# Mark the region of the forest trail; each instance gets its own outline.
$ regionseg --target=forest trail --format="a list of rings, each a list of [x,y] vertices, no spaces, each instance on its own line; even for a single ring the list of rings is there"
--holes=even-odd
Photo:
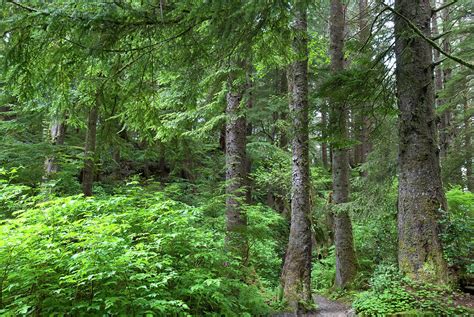
[[[356,316],[352,312],[349,306],[336,301],[330,300],[324,297],[319,295],[315,295],[313,300],[317,303],[318,308],[314,316],[329,317],[335,317]]]
[[[355,315],[349,306],[336,301],[334,301],[320,295],[314,295],[313,298],[318,307],[316,311],[312,313],[303,314],[298,316],[302,317],[338,317],[355,316]],[[282,313],[278,314],[272,315],[272,317],[293,317],[298,315],[292,313]]]

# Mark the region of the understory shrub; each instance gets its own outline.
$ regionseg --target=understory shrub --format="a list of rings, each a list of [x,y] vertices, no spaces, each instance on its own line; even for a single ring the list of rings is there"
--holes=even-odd
[[[474,276],[474,263],[472,260],[474,256],[474,193],[467,191],[463,191],[459,188],[453,188],[446,193],[448,204],[448,212],[445,212],[441,220],[442,231],[441,238],[443,243],[444,255],[450,267],[458,273],[461,278],[468,276]]]
[[[167,198],[161,193],[149,194],[136,187],[125,194],[121,194],[91,198],[76,196],[53,199],[16,213],[17,218],[1,221],[0,226],[0,315],[17,316],[34,314],[43,315],[93,316],[114,315],[138,316],[201,315],[264,315],[268,308],[263,299],[264,290],[253,268],[244,269],[226,255],[223,246],[223,229],[207,225],[200,209]],[[272,243],[266,243],[269,232],[261,231],[258,238],[250,238],[251,245],[259,247],[262,252],[259,261],[277,257],[272,252]],[[267,266],[258,268],[265,272],[280,264],[269,262]],[[250,222],[257,226],[261,218],[252,215]],[[269,279],[273,273],[266,272]]]
[[[356,299],[353,303],[353,307],[359,316],[384,316],[402,313],[410,315],[451,316],[469,316],[473,313],[462,307],[454,305],[452,298],[452,291],[448,288],[425,283],[418,283],[403,277],[394,265],[381,264],[376,269],[370,281],[370,290],[358,294]]]

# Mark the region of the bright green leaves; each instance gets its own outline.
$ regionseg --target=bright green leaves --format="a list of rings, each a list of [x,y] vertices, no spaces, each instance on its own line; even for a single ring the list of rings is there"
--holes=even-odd
[[[21,314],[40,310],[45,314],[61,314],[73,312],[92,315],[113,314],[139,315],[202,314],[213,312],[231,315],[247,312],[251,314],[262,314],[266,309],[256,287],[242,282],[244,272],[239,271],[237,263],[225,263],[227,258],[223,251],[223,233],[206,220],[199,209],[166,198],[160,193],[151,194],[131,184],[123,189],[129,194],[86,199],[79,196],[65,197],[47,201],[25,209],[17,218],[0,223],[0,265],[4,270],[0,283],[3,292],[1,313]],[[269,243],[272,233],[268,228],[279,224],[281,218],[270,209],[256,206],[249,208],[250,222],[255,234],[252,250],[257,270],[272,280],[281,262],[270,262],[266,259],[279,259],[274,256],[274,245]],[[267,279],[264,285],[272,285]]]

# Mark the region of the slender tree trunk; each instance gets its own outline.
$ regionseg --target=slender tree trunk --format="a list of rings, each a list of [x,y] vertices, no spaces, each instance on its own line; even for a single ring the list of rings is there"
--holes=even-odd
[[[311,233],[309,161],[308,108],[308,78],[307,69],[308,63],[307,34],[307,17],[305,1],[295,1],[294,6],[295,17],[292,25],[295,35],[293,47],[299,58],[289,66],[288,78],[290,82],[290,114],[292,121],[292,160],[293,164],[292,175],[291,221],[289,239],[282,275],[282,281],[285,298],[292,309],[298,313],[306,311],[306,304],[311,301]]]
[[[102,92],[97,92],[95,105],[91,107],[88,117],[88,121],[86,138],[84,155],[85,155],[82,181],[83,193],[86,196],[92,196],[93,192],[93,186],[95,170],[94,158],[96,147],[96,133],[97,129],[98,113],[100,105],[102,104],[103,98]]]
[[[361,163],[366,163],[368,155],[372,150],[372,144],[370,139],[370,135],[371,121],[367,113],[364,113],[362,117],[361,136]],[[360,42],[364,43],[369,40],[370,34],[370,26],[368,22],[369,18],[369,13],[367,0],[359,0],[359,13],[360,17],[359,20]],[[367,176],[367,171],[363,171],[363,176]],[[367,111],[366,107],[364,107],[364,111]]]
[[[66,126],[62,120],[53,120],[50,127],[50,140],[53,147],[60,146],[64,145],[65,138]],[[52,155],[46,158],[45,163],[45,174],[44,176],[45,180],[49,179],[54,174],[58,171],[58,160],[54,152]]]
[[[280,85],[280,93],[286,96],[288,96],[289,88],[289,83],[287,77],[287,71],[283,71],[281,72]],[[280,148],[285,149],[287,148],[288,144],[288,138],[285,129],[280,129],[279,146]],[[279,118],[280,120],[285,121],[287,120],[287,115],[284,111],[280,113]]]
[[[471,117],[469,111],[468,101],[468,97],[465,95],[463,108],[464,112],[464,137],[465,159],[466,181],[467,189],[472,192],[474,192],[474,177],[472,172],[473,166],[473,154],[472,156],[473,151],[471,141]]]
[[[451,109],[445,109],[440,113],[439,130],[439,135],[440,157],[444,159],[447,155],[452,138],[452,129],[451,125],[452,117]],[[436,89],[440,86],[447,85],[445,84],[450,80],[452,71],[450,67],[445,67],[441,75],[436,74]],[[448,31],[448,26],[450,18],[449,7],[448,7],[441,11],[442,18],[443,32]],[[443,37],[442,44],[443,50],[448,53],[452,52],[451,51],[450,37],[449,34]],[[435,56],[436,61],[440,58],[438,50],[434,52],[438,57]],[[440,85],[438,81],[440,76],[444,82]],[[436,24],[436,31],[435,29],[432,31],[436,34],[438,30],[437,23]],[[439,98],[437,99],[438,105],[443,103]],[[449,2],[447,0],[443,0],[443,6]],[[441,71],[439,66],[436,72]]]
[[[409,277],[418,280],[442,283],[447,282],[447,268],[443,257],[442,248],[439,238],[440,228],[438,221],[440,208],[447,209],[440,173],[439,156],[436,139],[436,128],[434,112],[434,99],[432,59],[432,50],[429,44],[411,31],[409,25],[396,14],[395,19],[395,37],[397,94],[400,114],[399,121],[399,177],[398,200],[398,260],[400,270]],[[429,0],[395,0],[395,10],[413,22],[427,37],[431,36],[430,25],[431,9]]]
[[[247,225],[247,220],[245,212],[241,209],[246,197],[247,166],[246,147],[247,124],[244,111],[241,106],[241,102],[243,97],[244,87],[235,84],[233,76],[229,80],[229,90],[227,97],[226,115],[227,115],[225,139],[226,157],[226,226],[227,230],[226,237],[226,249],[236,256],[240,259],[245,266],[248,256],[248,246],[246,233]]]
[[[344,287],[353,280],[357,272],[357,264],[353,242],[351,221],[347,211],[341,210],[334,215],[335,235],[336,259],[336,286],[340,287]],[[343,52],[344,40],[344,28],[345,24],[344,13],[344,9],[341,0],[331,0],[330,29],[330,45],[331,67],[333,74],[342,71],[344,67],[344,56]],[[333,203],[338,204],[348,203],[349,199],[349,150],[340,146],[334,145],[333,150],[332,170],[333,180]],[[337,138],[344,140],[348,138],[347,113],[346,105],[338,102],[333,102],[331,112],[331,127]]]
[[[247,154],[245,157],[246,168],[245,175],[245,180],[244,178],[246,189],[246,202],[250,204],[252,201],[252,184],[251,180],[249,176],[251,172],[252,164],[250,157]],[[248,98],[246,106],[247,110],[251,110],[254,104],[253,83],[253,79],[251,75],[251,71],[249,69],[247,72],[247,86],[246,88],[248,92]],[[253,131],[253,127],[252,122],[246,121],[247,124],[246,129],[246,135],[245,146],[249,140],[252,135]]]
[[[328,169],[329,165],[328,160],[328,148],[326,140],[327,136],[327,124],[328,126],[327,119],[327,115],[328,117],[327,110],[327,106],[326,102],[323,101],[323,103],[321,109],[321,117],[322,133],[322,137],[323,141],[321,142],[322,162],[324,169]]]

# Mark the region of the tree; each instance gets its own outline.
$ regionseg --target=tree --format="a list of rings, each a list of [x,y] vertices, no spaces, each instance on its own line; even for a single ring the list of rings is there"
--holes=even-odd
[[[411,30],[406,18],[419,28],[425,36],[430,37],[431,6],[429,0],[395,0],[395,32],[396,74],[399,114],[399,159],[398,216],[398,262],[400,270],[406,275],[417,280],[443,283],[447,281],[447,270],[440,241],[439,210],[447,208],[440,174],[439,155],[436,136],[436,123],[434,113],[434,104],[435,100],[433,82],[432,49],[429,43]]]
[[[307,33],[307,9],[305,1],[294,1],[294,20],[292,26],[294,33],[293,47],[298,58],[288,68],[288,74],[290,101],[289,109],[292,122],[292,164],[291,219],[289,239],[282,274],[282,280],[284,296],[291,308],[297,312],[306,311],[305,305],[311,301],[311,254],[312,250],[311,241],[310,192],[309,150],[308,113],[308,76],[307,72],[308,62]]]
[[[51,124],[49,129],[50,135],[49,134],[51,144],[54,148],[64,145],[66,130],[66,126],[63,120],[59,119],[54,119]],[[45,174],[43,178],[48,179],[58,171],[58,162],[57,153],[53,153],[52,155],[47,157],[45,161]]]
[[[333,201],[335,205],[347,203],[349,200],[349,175],[350,171],[349,160],[349,151],[346,144],[344,144],[348,137],[348,127],[347,119],[348,115],[347,104],[340,101],[336,101],[331,103],[330,120],[331,127],[335,136],[339,140],[339,144],[333,144],[332,170],[333,186]],[[336,258],[336,278],[335,282],[337,286],[344,287],[354,279],[357,271],[357,264],[353,242],[352,229],[351,221],[347,210],[343,207],[335,212],[334,219]],[[344,68],[344,38],[345,14],[343,5],[340,0],[331,0],[330,27],[330,41],[331,71],[336,77]]]
[[[96,102],[90,107],[88,117],[86,138],[84,148],[84,164],[82,178],[82,182],[83,194],[86,196],[92,196],[93,192],[93,185],[95,172],[94,155],[95,157],[98,117],[99,109],[103,101],[103,92],[98,90],[96,97]]]
[[[246,150],[247,122],[245,116],[245,112],[243,99],[245,88],[245,83],[242,83],[242,79],[234,74],[229,77],[228,88],[226,99],[226,126],[225,137],[226,179],[226,242],[227,246],[231,252],[239,257],[244,264],[248,261],[248,248],[246,236],[247,218],[242,206],[247,196],[247,177],[248,171]],[[242,73],[242,69],[237,69],[234,73]]]

